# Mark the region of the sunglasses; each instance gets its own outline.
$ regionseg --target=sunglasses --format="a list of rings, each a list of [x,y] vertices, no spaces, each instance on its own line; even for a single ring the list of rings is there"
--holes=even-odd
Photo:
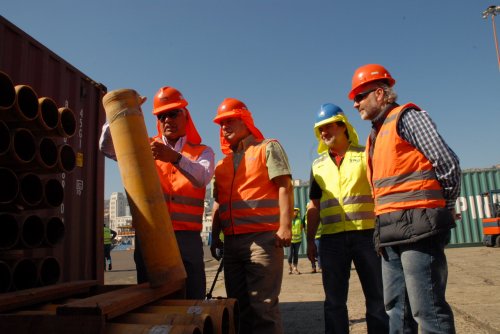
[[[354,102],[358,103],[360,102],[368,96],[369,94],[378,89],[379,88],[375,88],[358,94],[353,98]]]
[[[164,122],[167,118],[172,119],[176,119],[181,112],[182,114],[183,110],[181,109],[176,109],[165,113],[159,114],[157,115],[157,119],[162,122]]]

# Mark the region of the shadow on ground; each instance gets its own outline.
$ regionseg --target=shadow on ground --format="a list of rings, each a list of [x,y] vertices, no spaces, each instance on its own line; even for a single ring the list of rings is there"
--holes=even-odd
[[[287,334],[296,334],[300,333],[317,334],[324,333],[323,301],[315,301],[313,302],[280,302],[280,308],[282,316],[284,331]]]

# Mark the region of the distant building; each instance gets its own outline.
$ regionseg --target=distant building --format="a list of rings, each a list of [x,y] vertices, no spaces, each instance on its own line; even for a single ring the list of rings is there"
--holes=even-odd
[[[125,197],[123,193],[119,192],[113,192],[111,195],[109,202],[109,219],[111,224],[114,224],[113,223],[117,217],[125,216],[126,214],[126,208],[127,202]]]
[[[120,227],[124,228],[128,228],[130,229],[132,225],[132,216],[118,216],[120,217],[116,217],[113,223],[113,227],[116,229],[119,229]]]
[[[109,211],[109,200],[104,200],[104,224],[109,227],[110,226]]]

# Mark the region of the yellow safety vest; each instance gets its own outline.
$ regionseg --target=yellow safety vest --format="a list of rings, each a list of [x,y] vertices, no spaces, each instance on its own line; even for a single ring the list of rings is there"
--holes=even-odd
[[[292,238],[291,242],[294,243],[298,243],[302,241],[302,230],[303,232],[302,223],[300,217],[298,217],[292,220]]]
[[[367,177],[366,168],[365,147],[351,144],[346,153],[340,167],[337,167],[327,152],[326,152],[313,162],[312,169],[315,180],[322,190],[322,196],[320,200],[320,216],[322,224],[322,235],[339,233],[346,231],[374,229],[374,204],[369,183]]]
[[[111,241],[111,231],[109,227],[104,227],[104,243],[105,245],[113,243]]]

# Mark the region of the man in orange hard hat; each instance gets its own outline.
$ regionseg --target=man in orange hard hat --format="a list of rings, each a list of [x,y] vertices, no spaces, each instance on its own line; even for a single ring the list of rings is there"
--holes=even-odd
[[[371,185],[375,203],[376,225],[374,239],[376,248],[382,256],[382,268],[385,310],[389,314],[390,333],[418,333],[434,333],[455,333],[453,313],[445,298],[448,271],[444,249],[450,238],[450,231],[455,225],[455,203],[460,191],[461,172],[458,158],[441,137],[429,115],[413,103],[401,105],[396,104],[397,96],[393,88],[395,81],[386,68],[377,64],[368,64],[357,69],[352,79],[352,86],[348,96],[352,100],[362,119],[372,121],[372,131],[367,141],[368,177]]]
[[[284,252],[283,247],[289,246],[291,241],[291,220],[293,212],[293,188],[291,182],[291,171],[285,151],[277,139],[265,139],[260,131],[256,128],[251,114],[244,103],[236,99],[226,98],[219,107],[214,122],[220,125],[220,138],[221,148],[225,156],[217,165],[215,171],[214,196],[214,219],[212,229],[213,242],[211,247],[212,255],[217,258],[216,250],[220,245],[219,230],[224,232],[224,266],[225,284],[228,297],[238,299],[240,307],[240,333],[283,333],[281,317],[278,305],[283,273]]]
[[[195,126],[190,113],[187,108],[188,103],[178,89],[169,86],[160,88],[154,98],[153,113],[157,118],[157,124],[158,134],[151,139],[151,151],[153,155],[166,203],[182,258],[187,273],[186,288],[186,299],[205,299],[206,281],[203,256],[203,246],[200,234],[202,227],[206,186],[211,181],[214,171],[214,153],[211,148],[201,143],[201,138]],[[106,156],[116,160],[108,124],[104,124],[99,147]],[[134,255],[137,269],[137,280],[139,284],[148,280],[137,237]]]

